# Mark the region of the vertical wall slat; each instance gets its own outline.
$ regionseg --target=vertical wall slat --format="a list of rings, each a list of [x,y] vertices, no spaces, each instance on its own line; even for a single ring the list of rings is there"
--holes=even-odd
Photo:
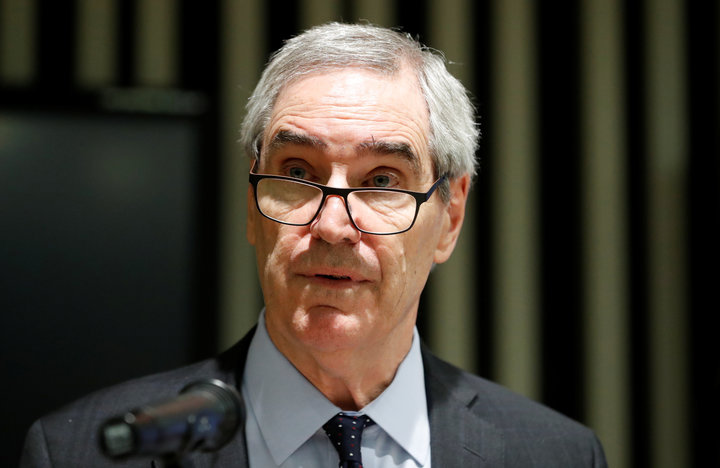
[[[538,225],[538,193],[537,168],[538,147],[535,84],[536,77],[533,16],[534,12],[532,2],[525,0],[495,0],[492,7],[493,43],[492,75],[494,130],[492,154],[494,204],[492,221],[495,241],[493,275],[496,287],[494,305],[496,376],[499,382],[519,392],[534,398],[539,398],[540,382],[539,278]]]
[[[685,100],[683,8],[681,0],[649,0],[646,4],[646,52],[647,84],[646,88],[648,207],[648,262],[650,369],[650,437],[652,466],[659,468],[689,466],[687,427],[687,349],[686,338],[685,235],[685,187],[687,159],[687,138],[685,126],[687,109]]]
[[[374,24],[387,27],[392,27],[395,23],[394,12],[392,7],[393,3],[386,0],[354,0],[353,9],[355,13],[355,18],[360,21],[365,20],[369,21]]]
[[[79,86],[90,88],[111,85],[116,78],[116,64],[117,12],[117,0],[78,0],[77,58],[76,69],[76,81]]]
[[[429,315],[428,319],[430,335],[429,339],[435,351],[445,359],[462,368],[474,371],[477,367],[477,356],[475,343],[476,321],[477,311],[473,293],[476,288],[474,284],[476,276],[474,272],[475,246],[478,241],[475,234],[474,210],[471,196],[467,209],[463,229],[454,252],[449,261],[437,267],[436,273],[432,274]],[[470,0],[431,0],[428,5],[429,29],[428,45],[444,52],[448,60],[457,64],[448,66],[454,76],[464,83],[466,88],[473,88],[473,66],[474,56],[472,44],[471,4]]]
[[[155,0],[137,2],[135,53],[135,80],[137,85],[146,86],[171,87],[177,85],[178,81],[177,55],[178,51],[178,2],[174,0]]]
[[[223,48],[221,78],[222,85],[220,102],[222,126],[221,163],[222,170],[221,221],[220,295],[219,346],[224,349],[239,339],[255,322],[262,303],[259,292],[254,251],[246,239],[246,213],[249,164],[238,143],[240,123],[245,113],[245,104],[259,77],[259,73],[264,61],[264,10],[261,0],[222,0],[222,38]]]
[[[331,21],[337,21],[341,19],[342,13],[342,0],[301,0],[300,17],[300,28],[304,30],[316,25],[322,24]]]
[[[585,291],[584,305],[586,398],[587,422],[598,434],[604,445],[609,465],[618,468],[629,467],[629,401],[628,298],[626,202],[626,162],[624,124],[624,91],[622,65],[622,25],[619,0],[583,0],[581,30],[583,34],[582,60],[583,154],[584,221]]]
[[[36,25],[35,20],[37,4],[35,0],[3,0],[0,4],[1,9],[0,16],[0,61],[0,79],[4,84],[13,85],[27,85],[33,80],[36,70],[36,44],[35,37]]]

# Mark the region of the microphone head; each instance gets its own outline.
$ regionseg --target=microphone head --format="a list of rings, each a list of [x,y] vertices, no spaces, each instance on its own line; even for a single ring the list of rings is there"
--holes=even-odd
[[[182,389],[177,397],[155,405],[141,407],[107,421],[100,428],[100,443],[102,451],[110,458],[122,458],[134,455],[160,455],[184,453],[195,451],[216,451],[232,438],[241,422],[243,408],[241,398],[236,389],[217,379],[194,381]]]

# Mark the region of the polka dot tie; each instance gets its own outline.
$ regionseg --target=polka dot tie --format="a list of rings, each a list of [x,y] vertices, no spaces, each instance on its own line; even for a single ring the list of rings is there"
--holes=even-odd
[[[327,435],[338,453],[340,461],[338,466],[341,468],[362,468],[361,451],[361,441],[363,429],[373,423],[368,417],[363,415],[357,416],[349,416],[341,412],[328,421],[323,427]]]

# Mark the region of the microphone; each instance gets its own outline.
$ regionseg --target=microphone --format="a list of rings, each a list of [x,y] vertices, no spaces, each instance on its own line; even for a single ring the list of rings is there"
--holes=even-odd
[[[102,451],[110,458],[121,458],[133,455],[162,455],[184,453],[197,450],[212,451],[219,449],[232,438],[241,422],[243,409],[240,396],[236,389],[218,380],[213,379],[194,382],[183,388],[177,397],[154,405],[140,407],[121,416],[109,419],[100,427],[100,443]]]

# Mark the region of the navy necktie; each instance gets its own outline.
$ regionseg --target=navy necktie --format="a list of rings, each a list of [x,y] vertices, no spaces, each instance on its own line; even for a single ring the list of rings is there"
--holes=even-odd
[[[329,420],[323,427],[326,433],[339,455],[339,468],[362,468],[361,449],[361,441],[363,429],[373,423],[366,415],[354,416],[347,415],[341,412]]]

